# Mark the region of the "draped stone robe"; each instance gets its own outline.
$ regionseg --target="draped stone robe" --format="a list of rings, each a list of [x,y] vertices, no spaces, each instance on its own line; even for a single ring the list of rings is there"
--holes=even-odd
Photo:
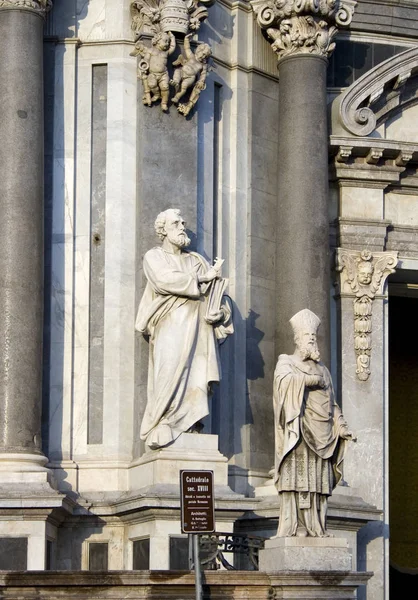
[[[206,260],[197,253],[184,251],[178,254],[170,253],[159,246],[147,252],[144,257],[143,266],[147,284],[139,306],[136,324],[136,329],[149,337],[150,344],[146,411],[142,421],[140,435],[152,449],[167,445],[208,414],[208,394],[211,382],[218,382],[220,378],[220,366],[218,352],[217,338],[222,339],[231,332],[231,325],[226,328],[222,322],[215,327],[205,320],[210,284],[198,284],[198,275],[206,272],[210,267]]]
[[[303,361],[294,356],[280,355],[274,375],[275,451],[275,484],[281,496],[281,508],[279,528],[279,536],[295,535],[298,525],[305,526],[310,536],[322,536],[326,534],[326,504],[327,498],[342,477],[342,465],[345,449],[345,442],[340,436],[342,429],[347,426],[340,409],[335,400],[331,377],[327,368],[321,363],[316,363],[311,360]],[[325,382],[325,389],[307,387],[307,379],[313,375],[321,375]]]

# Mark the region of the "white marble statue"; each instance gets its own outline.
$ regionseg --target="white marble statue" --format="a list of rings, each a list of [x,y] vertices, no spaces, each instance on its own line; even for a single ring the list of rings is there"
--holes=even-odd
[[[140,435],[150,448],[155,449],[168,445],[182,433],[188,431],[208,414],[208,397],[211,391],[211,384],[220,380],[220,369],[217,344],[233,332],[231,304],[229,298],[223,294],[228,281],[221,278],[220,271],[223,260],[217,259],[212,267],[199,253],[185,250],[190,242],[185,230],[185,222],[177,209],[168,209],[158,215],[155,224],[156,232],[163,244],[150,250],[144,256],[143,266],[147,284],[137,312],[136,329],[149,337],[149,362],[147,404],[141,427]]]
[[[275,455],[275,484],[280,496],[280,508],[278,537],[297,536],[327,537],[326,520],[328,498],[342,477],[342,466],[345,450],[345,440],[355,440],[335,400],[331,377],[328,370],[320,361],[316,335],[320,322],[319,318],[308,309],[304,309],[289,319],[294,332],[296,348],[293,355],[280,355],[274,373]]]

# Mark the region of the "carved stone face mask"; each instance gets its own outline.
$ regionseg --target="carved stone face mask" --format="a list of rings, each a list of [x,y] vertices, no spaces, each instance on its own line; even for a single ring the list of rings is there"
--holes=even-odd
[[[361,262],[358,267],[358,280],[360,284],[364,285],[368,285],[371,283],[374,269],[373,268],[372,264],[368,262]]]

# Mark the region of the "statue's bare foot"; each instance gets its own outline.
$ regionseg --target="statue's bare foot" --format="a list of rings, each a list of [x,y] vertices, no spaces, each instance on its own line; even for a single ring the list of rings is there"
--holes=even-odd
[[[174,98],[173,96],[172,102],[173,104],[177,104],[179,101],[179,100],[176,95]]]
[[[168,105],[166,103],[162,103],[161,105],[162,111],[167,112],[168,110]]]

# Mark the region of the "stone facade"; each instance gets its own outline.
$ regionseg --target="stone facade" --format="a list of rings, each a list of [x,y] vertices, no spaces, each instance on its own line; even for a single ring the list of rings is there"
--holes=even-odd
[[[417,427],[410,399],[396,416],[388,366],[397,351],[391,344],[394,297],[416,301],[418,281],[418,5],[380,0],[334,3],[309,3],[275,2],[288,14],[265,20],[268,2],[220,0],[193,5],[207,12],[190,40],[190,52],[207,43],[212,54],[195,104],[186,116],[169,103],[167,112],[144,103],[134,43],[151,47],[153,32],[136,32],[131,5],[152,4],[122,0],[0,1],[0,97],[3,117],[0,126],[0,245],[2,358],[0,368],[0,568],[35,571],[56,570],[73,572],[101,567],[116,571],[172,569],[187,543],[180,529],[179,468],[210,468],[215,474],[217,531],[272,538],[280,516],[274,481],[273,372],[279,354],[291,351],[288,318],[305,307],[322,318],[320,348],[332,374],[338,402],[358,439],[345,457],[344,485],[338,486],[329,503],[328,529],[348,543],[355,586],[344,597],[362,600],[388,600],[389,572],[412,573],[418,569],[417,517],[403,493],[417,484],[418,456],[400,424]],[[146,282],[141,259],[157,242],[152,229],[156,213],[171,207],[179,208],[186,221],[192,249],[211,262],[220,255],[233,307],[234,333],[220,348],[221,382],[215,390],[202,434],[185,434],[171,447],[151,452],[139,437],[147,396],[148,343],[133,325]],[[382,274],[377,285],[359,282],[361,261]],[[261,599],[274,584],[260,572],[253,579]],[[16,588],[23,582],[14,573],[0,578],[0,589]],[[176,47],[170,61],[186,54],[183,32],[175,31]],[[403,455],[408,466],[407,484],[399,475]],[[41,573],[34,581],[27,575],[28,586],[43,586]],[[401,451],[390,444],[391,436],[405,445]],[[405,337],[414,331],[412,323],[404,323]],[[14,566],[6,559],[11,551],[17,558]]]

